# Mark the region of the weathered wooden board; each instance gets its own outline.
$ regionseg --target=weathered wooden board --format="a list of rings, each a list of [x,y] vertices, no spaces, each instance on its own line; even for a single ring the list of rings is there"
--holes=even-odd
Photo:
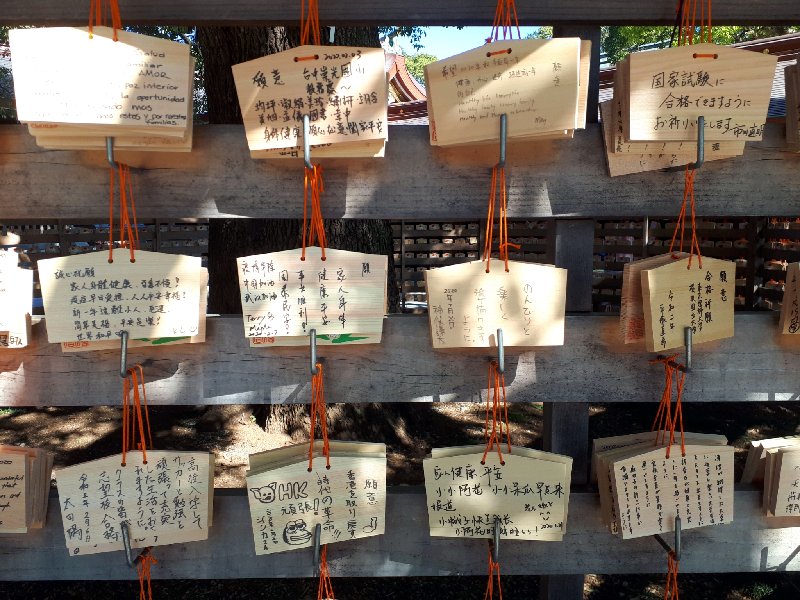
[[[207,342],[203,344],[129,350],[129,363],[142,362],[147,374],[148,402],[155,405],[188,404],[310,403],[308,348],[251,348],[241,333],[241,316],[207,319]],[[326,367],[326,399],[332,403],[485,401],[486,365],[495,352],[485,349],[432,350],[425,341],[429,337],[427,317],[409,315],[386,318],[383,344],[322,347],[318,352]],[[663,368],[646,363],[653,355],[646,352],[643,344],[623,344],[619,336],[618,319],[612,316],[566,317],[565,345],[522,352],[509,349],[506,353],[506,380],[508,399],[513,402],[605,402],[658,402],[663,388]],[[800,339],[776,333],[777,317],[770,314],[736,315],[736,337],[695,346],[692,381],[687,385],[684,401],[790,401],[800,395],[796,366],[800,361]],[[43,322],[33,326],[32,342],[27,349],[0,353],[0,406],[83,406],[108,404],[119,395],[119,350],[64,355],[57,345],[47,345]]]
[[[329,550],[328,558],[332,577],[486,575],[486,541],[429,537],[424,489],[420,487],[389,489],[386,535],[337,545]],[[594,493],[573,493],[571,498],[569,527],[562,543],[504,542],[500,548],[504,574],[663,573],[664,550],[651,538],[621,541],[606,531],[600,519],[597,497]],[[217,490],[215,496],[215,521],[226,526],[212,527],[207,542],[161,547],[155,552],[159,562],[152,572],[153,579],[178,579],[314,577],[312,550],[256,558],[249,540],[251,535],[247,501],[244,490]],[[736,520],[731,524],[686,533],[680,572],[708,572],[708,556],[718,556],[723,549],[726,559],[714,565],[718,572],[800,571],[800,557],[796,551],[799,528],[772,529],[760,512],[760,490],[736,492],[735,497]],[[122,554],[69,557],[65,551],[57,498],[53,496],[45,529],[24,535],[4,536],[0,549],[0,578],[7,580],[128,580],[133,576]]]
[[[142,24],[183,25],[187,23],[231,25],[280,24],[296,25],[299,18],[299,6],[291,0],[274,0],[268,3],[257,0],[172,0],[168,3],[155,3],[150,0],[126,0],[121,7],[124,24]],[[383,25],[390,23],[401,25],[482,25],[489,29],[496,5],[495,0],[444,0],[434,3],[423,0],[410,0],[400,5],[388,4],[380,0],[365,0],[355,3],[344,0],[331,0],[319,5],[320,20],[325,25]],[[601,25],[624,24],[648,24],[673,25],[675,20],[675,3],[671,0],[658,0],[633,6],[626,0],[612,0],[599,4],[590,0],[544,0],[537,2],[517,1],[517,11],[521,23],[530,25],[575,23]],[[86,24],[87,8],[83,0],[29,0],[24,3],[5,2],[0,13],[0,22],[11,24]],[[740,0],[729,0],[714,6],[714,24],[797,24],[797,13],[795,0],[767,0],[757,3]]]
[[[137,214],[141,218],[237,217],[302,218],[303,177],[294,161],[252,161],[240,126],[208,126],[194,128],[194,151],[188,155],[172,153],[120,152],[118,157],[132,165],[137,189]],[[325,197],[322,210],[325,217],[452,220],[483,217],[486,213],[487,182],[496,157],[481,147],[431,148],[426,127],[392,126],[385,161],[325,159]],[[560,216],[579,217],[674,216],[677,190],[683,189],[683,173],[656,172],[608,178],[599,126],[594,125],[575,133],[575,139],[508,145],[509,219]],[[101,200],[108,195],[108,170],[104,152],[42,151],[22,126],[0,126],[0,187],[3,198],[25,198],[25,202],[0,202],[0,219],[63,218],[106,218]],[[796,192],[800,187],[800,156],[785,149],[783,123],[768,125],[764,142],[748,144],[744,156],[732,161],[715,161],[704,166],[696,181],[703,191],[697,215],[790,216],[796,213]],[[270,202],[264,202],[264,190],[270,190]]]

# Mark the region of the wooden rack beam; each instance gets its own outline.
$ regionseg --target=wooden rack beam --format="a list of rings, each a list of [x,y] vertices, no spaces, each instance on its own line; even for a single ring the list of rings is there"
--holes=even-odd
[[[386,535],[329,546],[328,557],[332,577],[484,575],[486,568],[486,541],[430,537],[423,487],[389,488]],[[500,556],[504,575],[532,574],[637,573],[664,573],[667,555],[652,537],[624,541],[607,533],[600,519],[599,502],[595,493],[572,493],[570,502],[568,531],[561,543],[502,541]],[[154,548],[154,554],[159,562],[152,572],[153,579],[199,579],[313,577],[311,549],[257,557],[254,553],[248,505],[244,490],[216,490],[214,523],[208,541]],[[797,543],[800,527],[772,529],[760,512],[760,491],[750,490],[735,493],[735,516],[733,524],[684,531],[681,573],[704,573],[709,571],[709,557],[725,557],[714,563],[715,572],[800,571]],[[66,549],[57,496],[52,495],[46,527],[23,536],[3,536],[0,548],[0,580],[118,580],[136,578],[135,572],[127,566],[122,552],[70,557]]]
[[[293,0],[170,0],[123,0],[120,7],[124,24],[196,25],[295,24],[299,21],[299,3]],[[437,2],[417,0],[389,3],[379,0],[362,0],[358,2],[343,0],[330,0],[320,4],[320,19],[323,25],[490,25],[495,11],[496,0],[441,0]],[[675,0],[654,0],[644,3],[632,3],[627,0],[605,0],[600,3],[593,0],[519,0],[516,4],[521,24],[541,25],[584,24],[606,25],[623,24],[649,24],[672,25],[675,19]],[[27,0],[23,3],[4,0],[0,6],[0,23],[7,25],[31,24],[42,25],[84,25],[88,18],[88,6],[84,0]],[[760,2],[744,0],[727,0],[714,6],[714,24],[753,24],[798,24],[796,0],[767,0]]]
[[[129,350],[129,363],[142,362],[147,375],[148,403],[174,405],[277,403],[307,403],[311,397],[307,348],[249,348],[240,316],[209,318],[206,344]],[[332,403],[480,401],[486,382],[486,363],[495,353],[488,349],[432,350],[427,316],[399,315],[386,318],[382,345],[319,347],[319,355],[327,362],[326,397]],[[663,386],[663,371],[646,363],[654,355],[646,352],[643,345],[624,345],[619,342],[619,318],[608,316],[569,316],[566,323],[566,345],[529,351],[506,349],[506,380],[510,402],[656,402]],[[796,400],[800,392],[797,366],[800,362],[799,336],[779,336],[773,314],[738,314],[735,338],[695,346],[685,402],[727,401],[731,402]],[[0,406],[86,406],[114,404],[119,395],[119,352],[62,353],[58,345],[47,344],[43,322],[35,326],[32,344],[28,349],[0,351]]]
[[[302,162],[251,160],[241,126],[196,126],[192,154],[174,153],[118,152],[119,158],[137,168],[134,176],[137,212],[141,218],[204,218],[227,217],[302,218]],[[326,217],[432,220],[474,219],[485,216],[490,170],[496,155],[493,145],[443,149],[430,147],[427,126],[392,126],[385,159],[322,160],[326,167],[323,211]],[[508,145],[509,218],[570,217],[607,218],[635,216],[676,216],[683,187],[683,173],[654,172],[611,178],[607,174],[599,125],[594,124],[571,140]],[[81,219],[85,222],[107,222],[108,169],[104,152],[46,151],[38,148],[24,126],[0,126],[0,220],[42,218]],[[797,191],[800,187],[800,154],[784,151],[783,124],[769,124],[765,142],[749,144],[743,157],[706,163],[696,179],[699,216],[789,216],[797,214]]]

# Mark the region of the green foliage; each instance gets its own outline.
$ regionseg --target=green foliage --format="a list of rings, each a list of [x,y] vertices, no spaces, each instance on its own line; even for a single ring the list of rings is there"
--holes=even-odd
[[[525,39],[549,39],[553,37],[553,26],[542,26],[535,32],[528,34]]]
[[[417,54],[405,56],[406,65],[409,72],[419,83],[424,83],[424,67],[429,64],[438,60],[437,56],[425,53],[417,53]]]
[[[406,37],[410,38],[411,45],[418,51],[422,48],[422,39],[426,34],[425,28],[416,26],[383,26],[378,28],[381,40],[387,39],[390,47],[394,47],[394,42],[397,37]]]

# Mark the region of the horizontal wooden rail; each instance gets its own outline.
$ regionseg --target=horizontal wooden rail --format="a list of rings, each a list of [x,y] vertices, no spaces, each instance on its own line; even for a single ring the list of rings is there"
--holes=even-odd
[[[429,537],[424,488],[389,488],[385,536],[331,545],[327,553],[333,577],[480,575],[486,571],[486,541]],[[573,493],[570,500],[568,530],[562,542],[503,541],[499,547],[503,575],[529,574],[640,573],[664,573],[667,555],[652,537],[624,541],[609,534],[601,523],[598,497],[593,493]],[[155,579],[199,579],[309,577],[314,575],[310,549],[258,557],[254,553],[248,505],[244,490],[216,490],[214,524],[208,541],[154,548],[154,555],[159,561],[151,573]],[[760,513],[760,491],[736,491],[734,523],[684,531],[681,573],[708,572],[711,566],[717,572],[800,571],[797,541],[800,528],[772,529]],[[66,550],[57,496],[52,495],[46,528],[23,536],[0,536],[0,580],[118,580],[135,578],[135,572],[127,566],[122,552],[71,558]]]
[[[250,348],[244,338],[241,317],[208,318],[207,343],[129,350],[129,363],[142,362],[147,378],[149,403],[177,405],[272,403],[306,403],[311,399],[307,348]],[[326,362],[326,399],[334,403],[479,401],[486,384],[486,368],[492,349],[432,350],[427,316],[399,315],[386,318],[382,345],[319,347],[319,354]],[[618,318],[610,316],[571,316],[566,319],[565,346],[524,351],[510,347],[506,353],[506,378],[509,400],[516,402],[657,402],[663,385],[663,370],[646,362],[654,356],[641,345],[624,345],[619,342]],[[684,401],[788,401],[800,397],[800,338],[777,334],[777,318],[772,314],[738,314],[735,338],[696,346]],[[35,326],[32,344],[28,349],[0,351],[0,406],[82,406],[116,404],[119,396],[119,352],[62,353],[58,345],[47,344],[43,322]]]
[[[325,217],[431,220],[476,219],[485,216],[490,170],[497,157],[492,145],[450,149],[430,147],[425,126],[392,126],[385,159],[325,160],[325,192],[322,204]],[[140,167],[135,174],[137,214],[143,218],[200,218],[231,217],[302,218],[302,162],[251,160],[241,126],[197,126],[192,154],[171,153],[119,152],[120,159]],[[608,177],[599,125],[590,125],[588,130],[577,132],[575,139],[508,145],[509,217],[513,218],[674,216],[678,211],[683,185],[683,173],[652,172],[613,178]],[[23,126],[0,126],[0,220],[42,218],[107,220],[108,169],[104,152],[46,151],[38,148]],[[783,124],[769,124],[764,142],[748,144],[744,157],[706,163],[696,177],[699,215],[752,216],[797,215],[797,191],[800,187],[800,154],[784,152]]]
[[[299,4],[294,0],[149,0],[123,0],[120,4],[124,24],[217,24],[222,25],[245,24],[293,24],[299,21]],[[322,24],[343,25],[373,24],[400,25],[490,25],[496,4],[495,0],[440,0],[436,2],[421,0],[406,0],[402,2],[330,0],[320,4],[320,17]],[[627,0],[520,0],[516,3],[520,21],[524,24],[594,24],[599,25],[622,24],[653,24],[672,25],[675,19],[675,0],[654,0],[644,3],[632,3]],[[88,18],[88,8],[84,0],[29,0],[18,2],[3,0],[0,7],[0,23],[9,25],[26,24],[51,25],[84,24]],[[798,24],[798,17],[795,0],[766,0],[762,2],[749,2],[745,0],[727,0],[714,6],[714,24]]]

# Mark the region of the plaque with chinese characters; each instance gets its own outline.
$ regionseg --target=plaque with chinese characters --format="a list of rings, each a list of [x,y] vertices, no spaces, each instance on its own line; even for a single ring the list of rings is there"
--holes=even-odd
[[[131,263],[127,249],[115,249],[113,263],[109,264],[107,252],[98,252],[41,260],[38,264],[44,306],[47,317],[48,339],[49,343],[117,340],[121,331],[128,331],[130,338],[154,338],[197,335],[199,330],[200,291],[202,278],[201,259],[197,257],[137,251],[135,262]]]
[[[33,287],[33,270],[19,268],[18,263],[19,255],[13,251],[0,250],[0,348],[22,348],[27,346],[30,335],[30,314],[32,309]]]
[[[312,328],[320,335],[378,336],[379,341],[385,312],[387,257],[326,248],[326,260],[322,260],[320,247],[308,247],[305,260],[301,260],[302,251],[297,249],[239,258],[237,260],[245,334],[249,338],[276,338],[272,345],[280,345],[279,338],[306,336]]]
[[[567,271],[553,266],[509,261],[508,273],[502,260],[491,260],[490,272],[486,274],[486,262],[479,261],[429,270],[425,273],[433,348],[496,346],[496,329],[503,328],[504,344],[508,346],[550,346],[564,344],[564,323]]]
[[[507,134],[509,138],[521,138],[557,133],[562,136],[567,131],[584,126],[581,120],[586,111],[579,108],[579,92],[581,53],[581,40],[577,38],[558,38],[549,40],[509,40],[494,42],[425,66],[426,89],[428,96],[430,144],[443,146],[499,139],[499,120],[501,114],[507,114]]]
[[[67,548],[72,556],[123,550],[121,522],[128,521],[132,548],[139,548],[206,540],[213,520],[213,454],[197,452],[148,451],[146,464],[141,452],[129,452],[123,467],[121,454],[65,468],[56,472],[58,495]]]
[[[696,255],[692,260],[691,268],[687,268],[690,259],[675,260],[669,264],[655,268],[642,270],[641,274],[642,280],[646,347],[648,351],[661,351],[684,346],[684,327],[691,327],[693,332],[693,343],[700,343],[734,336],[734,305],[735,262],[702,257],[702,268]]]
[[[652,140],[697,140],[697,120],[701,115],[705,117],[705,140],[710,141],[754,141],[762,138],[768,110],[777,57],[773,55],[709,44],[697,44],[631,54],[627,63],[628,98],[625,116],[627,139],[643,141]]]
[[[795,334],[800,333],[800,263],[791,263],[787,265],[786,272],[784,290],[779,323],[779,329],[782,334]]]
[[[711,446],[687,445],[685,457],[681,455],[681,445],[672,445],[670,458],[666,458],[664,447],[645,452],[633,449],[632,456],[615,458],[610,469],[621,537],[627,539],[674,531],[675,516],[680,516],[682,530],[731,523],[734,517],[733,491],[734,487],[733,462],[734,448],[730,446]]]
[[[233,73],[250,151],[301,148],[303,141],[303,116],[308,114],[310,122],[309,140],[312,145],[360,142],[387,139],[387,119],[388,91],[383,49],[377,48],[319,46],[305,45],[233,66]],[[356,146],[356,155],[374,155],[374,149],[362,145]]]
[[[511,453],[503,453],[503,465],[496,452],[490,452],[482,465],[484,446],[434,449],[430,457],[423,461],[430,530],[432,536],[472,538],[490,538],[494,535],[495,517],[500,519],[500,535],[505,539],[519,539],[549,541],[560,541],[566,531],[572,458],[523,448],[513,448]]]
[[[117,31],[118,41],[114,41],[114,31],[106,27],[95,27],[91,38],[86,28],[62,27],[12,30],[8,37],[14,56],[14,83],[19,121],[26,123],[41,123],[91,125],[96,136],[138,133],[147,136],[171,136],[183,138],[192,121],[191,109],[193,82],[189,45],[121,30]]]
[[[386,502],[386,461],[385,444],[342,443],[330,441],[330,469],[326,468],[325,458],[321,454],[321,444],[316,445],[312,470],[308,469],[308,443],[251,456],[247,480],[248,495],[256,554],[261,555],[289,551],[313,546],[315,526],[321,524],[321,545],[384,534]]]
[[[800,448],[788,446],[774,450],[774,463],[772,471],[771,484],[768,489],[765,483],[764,495],[767,500],[769,515],[779,517],[800,517]]]

